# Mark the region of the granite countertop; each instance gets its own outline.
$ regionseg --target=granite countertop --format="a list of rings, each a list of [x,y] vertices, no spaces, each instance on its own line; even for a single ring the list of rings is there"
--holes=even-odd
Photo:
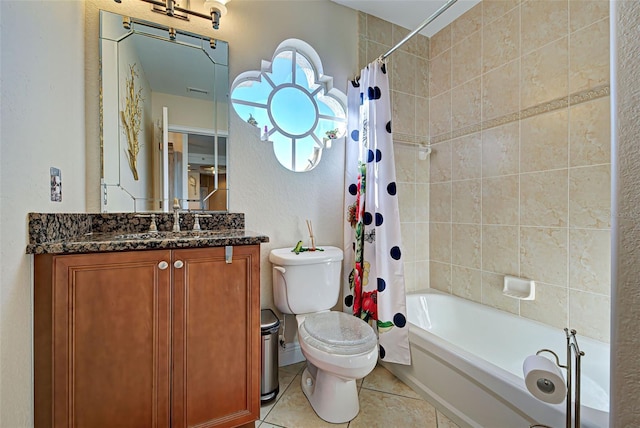
[[[181,217],[181,232],[171,232],[173,215],[169,213],[156,213],[158,232],[149,232],[150,218],[130,213],[96,214],[53,214],[29,213],[29,244],[26,250],[27,254],[64,254],[164,249],[193,248],[258,244],[269,241],[268,237],[262,234],[244,229],[244,215],[231,213],[208,213],[211,217],[199,219],[203,230],[197,231],[192,230],[194,217],[191,213],[184,213]]]

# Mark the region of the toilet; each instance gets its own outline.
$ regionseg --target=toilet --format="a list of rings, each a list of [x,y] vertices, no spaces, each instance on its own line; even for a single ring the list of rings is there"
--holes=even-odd
[[[273,289],[275,305],[283,313],[296,315],[300,348],[307,361],[307,366],[302,375],[302,389],[317,415],[329,423],[345,423],[355,418],[359,411],[359,405],[356,380],[364,377],[372,371],[376,364],[378,355],[377,335],[365,321],[350,314],[329,310],[338,302],[343,254],[341,249],[334,247],[322,247],[323,251],[307,251],[297,254],[289,248],[275,249],[270,252],[269,259],[273,265]]]

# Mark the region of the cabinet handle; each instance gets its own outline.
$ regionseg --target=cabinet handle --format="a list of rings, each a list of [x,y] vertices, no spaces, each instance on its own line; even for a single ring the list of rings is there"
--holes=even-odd
[[[164,261],[160,261],[162,262],[159,262],[158,267],[159,269],[163,270],[167,269],[169,265],[168,262]]]
[[[182,268],[184,265],[183,261],[179,260],[178,260],[174,262],[174,267],[180,269],[178,268]]]

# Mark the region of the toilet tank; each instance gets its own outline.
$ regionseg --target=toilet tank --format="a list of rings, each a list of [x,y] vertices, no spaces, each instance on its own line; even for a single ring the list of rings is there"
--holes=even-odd
[[[282,313],[291,314],[302,314],[331,309],[338,302],[341,284],[341,272],[343,253],[341,249],[334,247],[319,247],[325,251],[308,251],[297,254],[290,248],[275,249],[270,252],[269,259],[272,264],[274,304]]]

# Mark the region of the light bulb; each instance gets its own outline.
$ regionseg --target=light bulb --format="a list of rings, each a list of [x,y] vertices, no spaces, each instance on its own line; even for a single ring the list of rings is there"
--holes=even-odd
[[[217,30],[219,27],[220,17],[225,15],[227,12],[226,3],[230,0],[206,0],[204,3],[205,7],[210,15],[212,22],[212,27]]]
[[[226,4],[231,0],[206,0],[204,3],[205,9],[210,13],[211,13],[216,10],[217,10],[220,16],[222,16],[226,15],[227,11],[227,9]]]

